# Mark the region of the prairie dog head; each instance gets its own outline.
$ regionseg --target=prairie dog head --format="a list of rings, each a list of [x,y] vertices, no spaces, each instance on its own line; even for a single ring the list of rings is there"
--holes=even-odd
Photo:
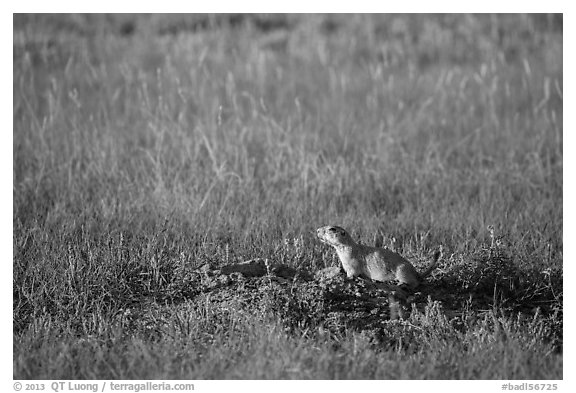
[[[325,226],[317,229],[317,236],[319,240],[325,243],[334,247],[353,246],[355,243],[348,233],[342,228],[338,226]]]

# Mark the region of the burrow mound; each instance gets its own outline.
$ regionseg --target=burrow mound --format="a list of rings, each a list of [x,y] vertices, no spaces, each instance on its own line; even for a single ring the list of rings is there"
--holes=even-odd
[[[192,273],[190,285],[198,292],[196,298],[209,299],[210,303],[224,309],[239,309],[252,312],[256,315],[272,314],[280,319],[288,330],[321,326],[333,332],[343,332],[347,327],[359,331],[375,331],[382,327],[387,321],[408,315],[414,296],[391,284],[379,283],[359,279],[347,280],[338,267],[332,267],[320,270],[313,275],[284,265],[271,263],[260,258],[242,263],[212,269],[206,264]]]

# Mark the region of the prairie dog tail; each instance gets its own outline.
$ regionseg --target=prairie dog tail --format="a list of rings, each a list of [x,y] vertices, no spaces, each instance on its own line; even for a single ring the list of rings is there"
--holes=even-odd
[[[433,258],[435,259],[433,261],[430,265],[425,271],[420,274],[421,278],[423,279],[427,277],[436,267],[443,254],[443,248],[441,245],[438,250],[435,253]]]

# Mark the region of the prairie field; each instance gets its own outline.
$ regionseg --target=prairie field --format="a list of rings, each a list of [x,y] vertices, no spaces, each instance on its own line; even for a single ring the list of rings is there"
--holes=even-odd
[[[48,15],[14,14],[13,24],[13,377],[17,379],[563,379],[563,165],[563,15],[420,15],[243,15]],[[445,254],[405,318],[382,320],[368,330],[354,324],[334,324],[319,307],[320,298],[294,282],[283,295],[265,284],[259,290],[257,306],[226,307],[195,286],[192,278],[201,266],[217,267],[262,258],[310,273],[340,264],[334,250],[316,240],[315,229],[325,225],[341,225],[365,245],[378,242],[403,254],[421,270],[432,251],[442,244]]]

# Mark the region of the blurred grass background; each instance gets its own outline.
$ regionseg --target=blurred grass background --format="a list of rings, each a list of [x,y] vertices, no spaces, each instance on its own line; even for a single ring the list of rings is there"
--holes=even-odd
[[[323,224],[341,225],[368,244],[380,233],[401,252],[421,256],[439,244],[463,260],[488,241],[487,225],[493,225],[506,243],[517,267],[562,272],[562,77],[562,14],[551,15],[280,15],[276,14],[162,15],[49,15],[15,14],[13,46],[13,151],[14,313],[15,355],[27,352],[16,344],[41,319],[59,321],[80,335],[95,334],[85,323],[89,315],[105,319],[135,299],[170,290],[178,280],[178,268],[264,257],[314,270],[335,263],[333,253],[314,241],[312,231]],[[303,247],[285,246],[298,238]],[[15,375],[26,375],[23,368],[15,367]]]

